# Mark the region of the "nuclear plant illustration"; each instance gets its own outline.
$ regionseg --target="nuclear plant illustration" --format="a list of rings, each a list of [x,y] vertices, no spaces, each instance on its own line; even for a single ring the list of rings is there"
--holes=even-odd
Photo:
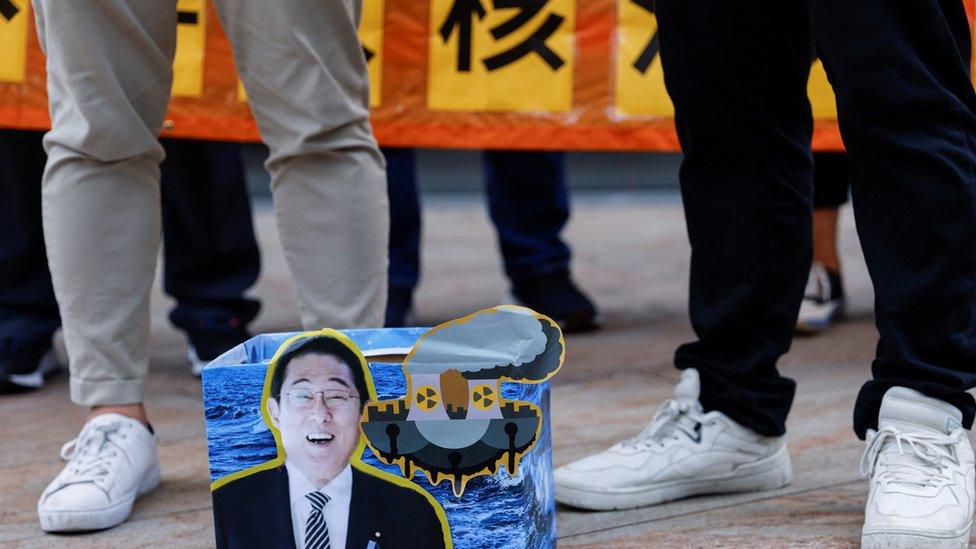
[[[404,476],[409,479],[419,468],[434,486],[447,478],[451,480],[454,494],[460,497],[468,480],[476,476],[493,475],[503,464],[510,475],[515,476],[520,458],[534,446],[541,430],[542,416],[540,409],[530,402],[505,400],[501,394],[501,382],[540,383],[552,377],[564,361],[564,343],[560,329],[554,321],[527,308],[512,306],[498,306],[437,326],[421,337],[404,361],[403,368],[407,383],[407,397],[368,404],[363,415],[362,427],[372,452],[386,464],[398,464]]]

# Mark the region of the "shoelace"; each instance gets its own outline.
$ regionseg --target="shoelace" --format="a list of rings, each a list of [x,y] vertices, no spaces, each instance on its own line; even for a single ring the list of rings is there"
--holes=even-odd
[[[889,426],[878,431],[867,447],[861,459],[860,466],[861,475],[872,476],[877,468],[879,461],[884,460],[884,469],[879,475],[879,480],[901,484],[916,485],[922,487],[939,485],[951,479],[946,472],[948,467],[946,460],[958,463],[949,448],[959,442],[965,434],[961,429],[950,435],[931,433],[906,433]],[[897,446],[897,455],[892,451],[885,451],[885,446],[890,440]],[[910,453],[906,453],[905,445],[911,449]]]
[[[109,474],[112,461],[117,457],[122,450],[114,437],[125,439],[127,435],[119,433],[122,426],[121,422],[108,422],[83,429],[78,437],[64,444],[61,449],[60,454],[61,459],[69,462],[67,469],[67,474],[62,481],[67,484],[95,481]]]
[[[663,445],[666,438],[675,434],[676,429],[693,438],[694,425],[704,423],[704,415],[696,402],[669,399],[662,404],[647,427],[637,435],[620,443],[624,447],[635,449],[646,449],[656,445]],[[681,420],[686,417],[688,421]]]

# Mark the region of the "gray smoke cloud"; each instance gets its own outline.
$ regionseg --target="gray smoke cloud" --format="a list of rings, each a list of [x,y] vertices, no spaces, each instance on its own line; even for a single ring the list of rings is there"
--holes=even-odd
[[[502,376],[526,379],[541,379],[558,366],[562,349],[559,343],[559,330],[548,322],[535,318],[530,310],[522,307],[504,306],[478,313],[466,322],[449,326],[427,335],[421,339],[415,353],[405,367],[408,374],[439,374],[451,369],[459,370],[468,378],[475,379],[479,378],[492,379]],[[531,365],[525,372],[519,367]]]

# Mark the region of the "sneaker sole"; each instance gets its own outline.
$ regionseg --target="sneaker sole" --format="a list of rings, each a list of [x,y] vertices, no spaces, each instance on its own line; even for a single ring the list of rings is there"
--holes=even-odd
[[[0,376],[0,392],[36,389],[42,388],[45,380],[62,369],[52,348],[43,354],[35,370],[28,374],[8,374],[5,376]]]
[[[972,522],[963,529],[943,537],[930,534],[903,532],[862,532],[861,541],[862,548],[869,549],[883,548],[912,549],[920,547],[944,549],[967,548],[969,544]]]
[[[762,491],[773,490],[787,486],[792,480],[792,468],[787,447],[785,446],[769,457],[750,463],[742,465],[729,474],[692,480],[683,480],[624,490],[589,490],[576,486],[556,482],[556,498],[558,502],[582,509],[600,511],[621,510],[658,504],[699,495]]]
[[[135,500],[156,488],[160,481],[160,472],[158,464],[146,474],[135,493],[127,495],[115,504],[96,510],[51,511],[42,510],[39,502],[37,511],[41,529],[46,532],[78,532],[100,530],[114,527],[125,521],[131,513]]]

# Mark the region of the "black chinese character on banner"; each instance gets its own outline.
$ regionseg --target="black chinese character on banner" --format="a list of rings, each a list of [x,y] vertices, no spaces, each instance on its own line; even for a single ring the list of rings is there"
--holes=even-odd
[[[197,13],[192,11],[177,11],[177,24],[196,25],[199,23],[199,17]]]
[[[566,18],[551,12],[537,29],[524,41],[502,52],[481,60],[489,71],[495,71],[516,62],[526,56],[535,53],[555,71],[564,65],[565,61],[547,45],[547,41],[559,28],[564,22]],[[446,44],[457,28],[458,36],[458,53],[457,72],[470,72],[472,59],[472,36],[475,18],[482,20],[488,12],[480,0],[455,0],[453,5],[439,31],[443,40]],[[490,29],[491,36],[497,41],[504,39],[525,26],[546,7],[550,0],[492,0],[493,10],[515,9],[519,11],[506,21]]]
[[[20,12],[20,8],[16,5],[10,0],[0,0],[0,16],[1,16],[8,21],[10,21]]]
[[[487,13],[480,0],[455,0],[454,4],[440,30],[440,34],[445,43],[448,42],[456,27],[458,31],[458,55],[457,72],[471,72],[473,19],[477,17],[480,21]]]
[[[551,12],[540,27],[536,29],[526,41],[506,51],[490,57],[483,61],[490,72],[515,62],[531,53],[536,53],[555,71],[563,65],[564,61],[546,44],[546,40],[554,34],[566,19]],[[528,23],[550,0],[494,0],[494,9],[520,9],[521,11],[507,21],[491,29],[492,36],[497,40],[504,38]]]
[[[643,74],[646,73],[654,59],[658,55],[659,49],[659,45],[658,32],[655,30],[648,43],[633,64],[634,68]],[[652,14],[654,13],[654,0],[629,0]]]

